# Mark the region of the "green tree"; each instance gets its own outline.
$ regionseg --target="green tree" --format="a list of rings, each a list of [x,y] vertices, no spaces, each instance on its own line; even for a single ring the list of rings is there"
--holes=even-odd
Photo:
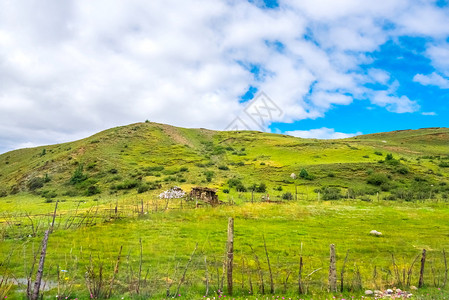
[[[82,182],[87,179],[87,174],[86,176],[83,172],[83,165],[81,164],[79,164],[77,168],[73,174],[70,180],[70,182],[73,186],[74,185],[78,183]]]
[[[307,179],[309,176],[308,172],[303,168],[304,169],[301,169],[299,176],[304,179]]]

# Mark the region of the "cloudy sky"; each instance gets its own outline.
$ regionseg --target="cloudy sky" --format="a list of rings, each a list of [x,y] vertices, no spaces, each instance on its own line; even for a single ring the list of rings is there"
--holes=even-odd
[[[356,134],[424,127],[447,126],[449,91],[449,1],[413,0],[277,0],[266,1],[222,0],[96,0],[0,0],[0,153],[18,148],[75,140],[110,127],[148,120],[186,127],[204,127],[218,130],[227,128],[237,118],[245,118],[245,112],[252,99],[263,92],[278,109],[263,125],[265,131],[282,132],[301,137],[340,138]],[[245,124],[255,130],[258,124],[247,117]]]

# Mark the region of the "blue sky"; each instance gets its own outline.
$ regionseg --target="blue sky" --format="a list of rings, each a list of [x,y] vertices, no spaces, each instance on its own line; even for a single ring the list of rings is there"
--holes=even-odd
[[[449,112],[449,89],[431,85],[423,85],[413,80],[416,74],[430,74],[436,71],[431,64],[431,60],[425,56],[426,45],[430,40],[420,37],[411,37],[403,36],[394,41],[389,41],[379,47],[379,49],[369,54],[373,61],[369,64],[359,66],[364,70],[375,68],[387,71],[391,77],[389,84],[396,80],[401,83],[396,92],[408,96],[419,104],[421,110],[411,113],[398,113],[390,112],[381,107],[370,105],[369,99],[355,99],[352,104],[345,106],[334,106],[322,117],[293,122],[289,124],[279,122],[273,123],[270,127],[272,131],[280,130],[281,132],[299,130],[308,130],[312,128],[332,127],[336,132],[352,132],[368,134],[378,132],[408,129],[416,129],[428,127],[447,127]],[[368,87],[375,89],[383,89],[384,85],[367,84]]]
[[[88,1],[17,0],[13,2],[0,0],[0,153],[19,148],[70,141],[85,137],[107,128],[148,120],[177,126],[221,130],[232,128],[262,130],[309,138],[342,138],[358,134],[427,127],[447,127],[449,92],[449,1],[413,0],[383,0],[371,1],[349,0],[240,0]]]

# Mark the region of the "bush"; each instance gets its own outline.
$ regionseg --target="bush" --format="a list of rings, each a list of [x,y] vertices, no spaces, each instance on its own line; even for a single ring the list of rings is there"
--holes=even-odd
[[[230,188],[232,188],[238,186],[240,184],[242,184],[240,179],[234,178],[232,178],[228,180],[227,183]]]
[[[245,165],[244,162],[241,161],[236,164],[238,166],[244,166]]]
[[[182,172],[187,172],[188,170],[188,168],[186,167],[181,167],[179,171]]]
[[[7,191],[3,189],[0,189],[0,198],[5,197],[8,195]]]
[[[256,192],[261,193],[265,193],[266,191],[266,184],[264,183],[260,183],[262,184],[259,184],[255,190]]]
[[[287,200],[292,200],[293,198],[293,196],[291,192],[287,192],[282,195],[282,199]]]
[[[28,183],[28,188],[30,191],[34,191],[35,190],[43,187],[45,182],[45,179],[41,177],[33,177]]]
[[[126,190],[134,188],[138,186],[139,185],[139,181],[135,180],[126,180],[122,182],[112,186],[112,189],[119,190]]]
[[[379,151],[375,151],[374,154],[379,156],[383,156],[383,153]]]
[[[96,185],[92,185],[88,187],[85,193],[86,196],[90,196],[95,195],[101,193],[100,189]]]
[[[149,172],[156,172],[163,171],[165,169],[164,166],[150,166],[152,167],[148,167],[144,168],[144,171]]]
[[[341,189],[336,187],[328,187],[321,189],[322,193],[322,199],[325,200],[338,200],[342,198],[341,191]]]
[[[299,176],[304,179],[305,179],[309,176],[308,172],[304,169],[301,169]]]
[[[261,162],[260,165],[266,165],[266,163],[265,162]]]
[[[439,168],[440,167],[446,168],[449,167],[449,162],[442,162],[439,164]]]
[[[77,168],[73,174],[70,180],[70,184],[74,185],[81,182],[85,181],[88,177],[83,172],[83,165],[81,164],[79,164]]]
[[[398,174],[399,173],[405,175],[409,173],[409,169],[406,167],[404,166],[397,169]]]
[[[57,197],[58,194],[54,191],[50,191],[46,190],[47,191],[42,191],[41,196],[44,198],[53,198]]]
[[[381,186],[381,185],[389,182],[390,181],[386,174],[380,173],[375,173],[371,175],[370,175],[367,180],[367,183],[370,184],[377,186]]]
[[[240,183],[235,187],[238,192],[246,192],[247,190],[245,186],[241,183]]]
[[[139,193],[143,193],[146,192],[150,190],[155,190],[162,187],[161,186],[159,183],[155,182],[147,182],[149,183],[144,183],[139,185],[137,189],[138,194]]]
[[[282,191],[283,189],[283,187],[282,186],[278,186],[273,189],[277,191]]]
[[[331,172],[326,175],[331,178],[335,177],[335,174]]]
[[[212,179],[214,175],[214,172],[212,171],[205,171],[204,174],[206,177],[207,182],[211,182]]]
[[[229,167],[225,165],[221,165],[217,167],[219,168],[217,169],[224,170],[229,170]]]
[[[223,189],[223,193],[228,194],[229,194],[230,190],[228,189]]]

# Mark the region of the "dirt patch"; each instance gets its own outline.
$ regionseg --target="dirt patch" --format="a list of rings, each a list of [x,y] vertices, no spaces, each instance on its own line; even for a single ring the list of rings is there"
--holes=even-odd
[[[194,147],[194,146],[186,137],[181,134],[177,128],[170,126],[162,126],[162,129],[164,132],[166,134],[174,141],[177,143],[189,146],[190,147]]]
[[[422,154],[422,152],[414,151],[407,149],[399,147],[391,146],[384,146],[383,148],[387,150],[389,150],[393,152],[402,152],[414,154]]]

